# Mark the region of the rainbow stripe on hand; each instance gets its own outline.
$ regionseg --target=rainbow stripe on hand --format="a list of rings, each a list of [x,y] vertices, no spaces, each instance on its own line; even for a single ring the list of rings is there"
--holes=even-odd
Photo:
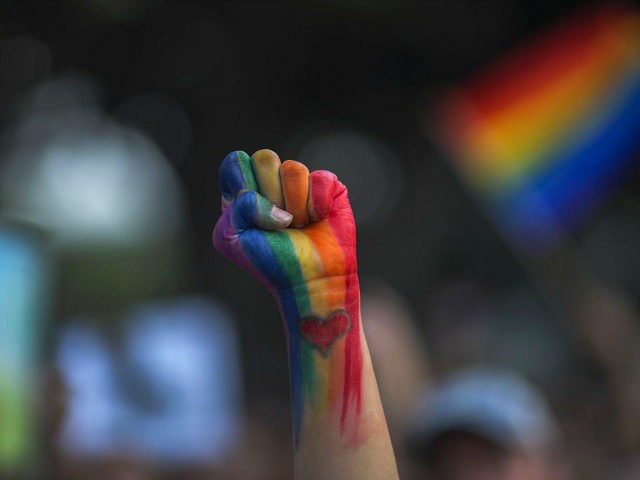
[[[362,388],[362,356],[360,323],[359,286],[357,274],[355,224],[346,189],[333,173],[321,170],[310,173],[303,164],[289,160],[282,163],[277,154],[269,150],[261,150],[250,156],[241,151],[231,152],[222,162],[219,175],[223,212],[214,229],[212,242],[222,254],[250,273],[269,289],[279,305],[285,324],[289,352],[295,444],[299,444],[307,410],[312,409],[315,417],[333,421],[343,434],[355,434],[349,426],[356,425],[361,408]]]

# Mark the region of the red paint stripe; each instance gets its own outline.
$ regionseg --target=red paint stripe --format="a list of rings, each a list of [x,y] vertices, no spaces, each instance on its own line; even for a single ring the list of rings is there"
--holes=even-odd
[[[345,307],[353,320],[353,325],[345,340],[342,407],[340,418],[341,431],[344,432],[347,416],[352,405],[356,419],[360,415],[362,406],[362,371],[363,367],[362,350],[360,335],[360,295],[357,274],[357,261],[355,249],[343,249],[346,275]],[[355,228],[348,200],[346,188],[336,180],[337,194],[334,199],[334,204],[328,219],[335,236],[341,245],[350,244],[355,245]]]
[[[362,393],[362,368],[363,364],[360,337],[360,322],[354,321],[354,324],[346,339],[345,348],[345,360],[343,402],[341,417],[341,427],[343,431],[350,403],[353,399],[355,402],[355,412],[356,418],[361,414]],[[359,288],[357,276],[353,275],[347,279],[347,301],[352,306],[349,310],[353,318],[358,318],[359,314]]]

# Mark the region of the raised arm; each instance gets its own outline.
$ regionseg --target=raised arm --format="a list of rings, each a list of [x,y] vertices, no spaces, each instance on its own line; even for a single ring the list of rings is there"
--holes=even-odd
[[[356,257],[355,225],[345,186],[329,171],[310,172],[303,164],[292,161],[281,163],[279,157],[271,150],[260,150],[249,157],[245,152],[233,152],[225,158],[220,168],[220,182],[223,212],[213,231],[213,244],[225,256],[257,278],[273,294],[283,318],[288,345],[295,451],[295,478],[299,480],[325,479],[338,480],[390,480],[399,478],[360,317],[360,297]]]

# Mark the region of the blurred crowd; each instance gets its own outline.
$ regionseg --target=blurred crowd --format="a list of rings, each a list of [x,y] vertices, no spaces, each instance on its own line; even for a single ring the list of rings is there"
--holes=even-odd
[[[268,148],[318,169],[333,170],[348,187],[358,226],[358,259],[362,287],[362,317],[402,478],[444,480],[625,480],[640,478],[640,191],[639,148],[588,210],[542,251],[528,251],[508,236],[439,141],[436,108],[445,90],[466,80],[536,33],[592,5],[578,2],[311,0],[304,2],[212,2],[192,0],[45,1],[23,0],[0,3],[0,479],[175,479],[284,480],[293,476],[286,343],[275,304],[263,289],[211,248],[211,230],[219,212],[217,165],[228,151]]]

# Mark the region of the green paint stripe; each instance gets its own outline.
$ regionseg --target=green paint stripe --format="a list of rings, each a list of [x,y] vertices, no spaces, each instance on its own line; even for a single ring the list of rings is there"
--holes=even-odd
[[[295,296],[299,314],[303,317],[311,314],[311,304],[303,273],[295,252],[290,236],[286,231],[273,232],[273,235],[268,235],[267,239],[282,268],[286,273],[292,287]]]
[[[315,349],[304,340],[301,345],[302,349],[301,354],[301,367],[303,372],[302,381],[303,397],[308,400],[315,401],[318,388],[316,371],[315,370]]]
[[[290,235],[285,231],[279,231],[267,237],[272,250],[290,281],[298,308],[298,312],[301,318],[311,314],[311,303],[300,263],[296,255]],[[318,386],[314,357],[316,353],[314,348],[301,337],[301,350],[300,367],[302,374],[302,397],[308,401],[315,402]]]
[[[247,189],[251,190],[258,191],[257,183],[252,169],[250,156],[246,152],[238,151],[236,155],[242,174],[244,178]]]
[[[271,210],[273,206],[270,202],[259,194],[257,194],[256,197],[257,208],[256,213],[260,218],[264,219],[268,219],[271,214]]]

